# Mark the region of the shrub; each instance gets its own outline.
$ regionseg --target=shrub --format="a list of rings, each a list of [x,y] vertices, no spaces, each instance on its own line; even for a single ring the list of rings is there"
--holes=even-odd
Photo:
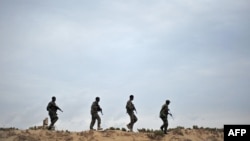
[[[156,130],[152,132],[147,134],[147,137],[150,139],[155,140],[159,140],[163,138],[165,134],[161,131],[160,130]]]
[[[174,135],[179,135],[183,136],[184,135],[181,128],[177,128],[172,131]]]
[[[144,128],[140,129],[137,129],[139,132],[144,133],[146,132],[146,129]]]
[[[155,131],[152,129],[146,129],[146,131],[144,132],[150,133],[151,131],[151,133]]]
[[[110,127],[109,130],[115,130],[115,128],[114,127]]]
[[[199,127],[197,125],[193,125],[193,129],[199,129]]]
[[[122,131],[127,131],[126,128],[122,128]]]
[[[180,129],[185,129],[185,128],[181,126],[178,126],[175,128]]]
[[[116,128],[115,130],[120,130],[120,128]]]

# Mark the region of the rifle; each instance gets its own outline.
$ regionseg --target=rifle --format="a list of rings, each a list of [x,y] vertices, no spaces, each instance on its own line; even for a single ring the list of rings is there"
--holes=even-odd
[[[62,112],[63,112],[62,108],[61,110],[57,105],[56,108]]]
[[[100,111],[103,116],[103,114],[102,108],[99,107],[101,106],[98,106],[97,111]]]
[[[132,102],[132,106],[134,110],[136,113],[137,115],[137,111],[133,103]]]
[[[170,113],[168,113],[173,119],[174,121],[174,118],[172,114],[173,113],[168,112]]]

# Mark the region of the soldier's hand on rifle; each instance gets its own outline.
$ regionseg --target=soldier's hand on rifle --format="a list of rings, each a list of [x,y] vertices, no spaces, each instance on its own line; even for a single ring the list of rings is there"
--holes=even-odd
[[[103,113],[102,108],[99,108],[99,110],[103,116]]]
[[[169,114],[173,119],[174,121],[174,118],[172,114],[170,112]]]
[[[64,111],[58,107],[58,111],[59,109],[62,113]]]

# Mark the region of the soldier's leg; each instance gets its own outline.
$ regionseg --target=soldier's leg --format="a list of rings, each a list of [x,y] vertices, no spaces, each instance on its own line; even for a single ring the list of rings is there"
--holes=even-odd
[[[167,134],[168,123],[168,119],[166,117],[164,120],[164,133]]]
[[[137,122],[138,119],[137,118],[133,112],[131,115],[131,125],[130,123],[131,127],[131,131],[133,131],[133,127],[135,122]]]
[[[50,120],[50,124],[48,128],[49,129],[53,128],[52,127],[53,118],[51,114],[49,114]]]
[[[168,119],[166,119],[165,129],[167,133],[168,125]]]
[[[50,114],[49,113],[50,121],[50,126],[53,120],[53,116]]]
[[[51,113],[49,114],[51,121],[51,123],[48,129],[49,129],[49,130],[53,128],[54,125],[58,119],[58,115],[57,117],[56,113]]]
[[[138,119],[135,115],[136,114],[133,114],[134,118],[133,122],[135,123],[139,120]]]
[[[92,117],[90,125],[90,130],[92,130],[95,123],[96,118],[95,117],[93,113],[92,116]]]
[[[133,118],[132,113],[128,113],[130,118],[130,122],[131,123],[127,124],[127,128],[131,130],[131,126],[133,121]]]
[[[101,119],[99,115],[97,114],[96,113],[96,117],[98,125],[98,130],[101,130]]]
[[[58,118],[56,115],[53,119],[52,123],[53,127],[56,122],[57,122]]]
[[[164,128],[164,118],[161,117],[161,119],[163,123],[160,128],[163,132]]]

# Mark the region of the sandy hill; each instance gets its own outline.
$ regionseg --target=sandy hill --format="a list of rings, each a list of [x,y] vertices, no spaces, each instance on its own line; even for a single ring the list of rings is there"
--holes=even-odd
[[[200,129],[188,129],[178,128],[170,130],[167,136],[160,131],[152,131],[148,132],[146,131],[134,132],[130,132],[118,130],[93,131],[72,132],[68,131],[51,131],[43,129],[32,130],[30,129],[24,130],[20,130],[12,128],[0,128],[0,141],[150,141],[154,140],[159,141],[223,141],[223,130],[219,130],[215,129],[216,130]]]

